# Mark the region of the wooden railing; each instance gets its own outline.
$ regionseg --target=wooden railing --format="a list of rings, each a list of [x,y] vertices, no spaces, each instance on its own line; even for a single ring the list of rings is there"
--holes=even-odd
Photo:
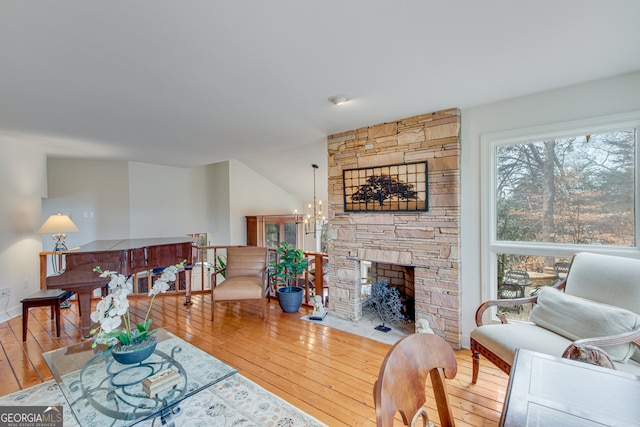
[[[193,261],[193,269],[200,269],[200,275],[201,285],[198,291],[192,291],[191,270],[187,270],[183,273],[189,276],[184,278],[186,285],[186,289],[181,289],[179,285],[171,294],[185,294],[185,305],[190,305],[192,293],[199,293],[208,292],[205,286],[207,274],[219,274],[218,255],[226,256],[226,248],[238,246],[226,246],[196,246]],[[304,305],[313,306],[313,296],[318,295],[324,296],[322,301],[326,303],[328,289],[325,280],[328,257],[326,253],[304,251],[305,257],[309,259],[309,268],[300,276],[305,294],[303,301]],[[40,252],[40,289],[46,289],[47,262],[53,254],[49,252]],[[274,296],[278,285],[275,280],[270,279],[269,283],[272,295]],[[269,259],[277,261],[277,255],[274,249],[269,249]],[[138,275],[135,275],[134,296],[138,295]],[[59,266],[64,264],[63,253],[57,253]],[[325,274],[315,274],[318,270]],[[213,256],[204,257],[208,250],[208,254]],[[147,272],[147,276],[151,276],[151,272]]]
[[[50,256],[53,256],[53,252],[49,251],[44,251],[39,253],[39,263],[40,289],[46,289],[47,264],[48,260]],[[58,263],[59,266],[62,262],[62,256],[60,253]]]
[[[303,304],[313,306],[313,298],[316,294],[322,296],[324,305],[328,294],[328,289],[326,281],[326,268],[328,261],[328,257],[326,253],[322,253],[306,251],[304,253],[306,258],[309,259],[309,266],[307,270],[304,274],[304,282],[305,296],[303,300]],[[313,289],[311,289],[310,283],[313,283]],[[313,280],[309,280],[311,276]],[[321,272],[318,274],[315,272]]]
[[[303,305],[313,306],[313,297],[316,295],[322,295],[325,302],[327,295],[327,286],[324,279],[326,275],[326,269],[328,258],[326,253],[304,251],[305,257],[309,259],[309,267],[299,278],[302,282],[302,286],[305,291],[305,295],[303,301]],[[226,248],[239,246],[197,246],[198,252],[197,260],[194,260],[194,269],[200,268],[201,289],[205,290],[205,274],[219,274],[220,268],[218,257],[220,255],[226,259]],[[280,285],[271,277],[269,277],[270,295],[275,296],[276,289]],[[269,260],[277,262],[277,254],[275,249],[269,249]],[[190,288],[186,299],[190,300]],[[315,274],[316,271],[324,272],[325,274]],[[213,268],[213,272],[209,272],[209,268]]]

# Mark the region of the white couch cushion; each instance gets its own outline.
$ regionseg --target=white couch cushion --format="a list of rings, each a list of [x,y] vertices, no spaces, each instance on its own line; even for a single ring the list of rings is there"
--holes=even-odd
[[[529,320],[544,328],[561,335],[572,341],[585,338],[592,338],[613,335],[634,330],[640,325],[640,320],[637,314],[625,309],[592,301],[572,295],[568,295],[554,288],[546,287],[541,290],[537,303],[532,310]],[[636,347],[631,344],[603,347],[613,360],[619,362],[625,362],[633,353]]]
[[[627,309],[640,315],[640,260],[630,258],[581,252],[574,256],[567,278],[565,293],[593,301]]]
[[[516,348],[524,348],[530,350],[560,357],[572,341],[556,333],[531,323],[516,322],[518,323],[498,324],[489,324],[478,327],[471,332],[470,336],[480,344],[488,348],[501,359],[512,365]]]

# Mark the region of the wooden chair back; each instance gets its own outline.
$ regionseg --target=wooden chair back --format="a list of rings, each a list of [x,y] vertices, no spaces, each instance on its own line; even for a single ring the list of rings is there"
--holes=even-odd
[[[430,375],[441,425],[447,427],[455,425],[450,407],[445,380],[454,378],[457,372],[457,362],[453,351],[449,344],[436,334],[418,333],[403,338],[393,346],[387,354],[381,366],[378,378],[374,386],[374,400],[376,412],[376,427],[392,427],[395,413],[400,412],[403,421],[406,426],[414,426],[418,418],[422,417],[425,426],[429,424],[428,416],[423,407],[426,401],[425,391],[427,375]]]

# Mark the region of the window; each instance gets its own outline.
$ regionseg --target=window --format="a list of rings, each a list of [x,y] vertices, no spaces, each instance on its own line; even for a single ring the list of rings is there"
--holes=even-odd
[[[484,165],[492,165],[485,173],[484,186],[489,197],[483,197],[483,212],[489,213],[484,220],[487,252],[485,283],[491,284],[483,296],[489,298],[536,293],[541,286],[553,283],[552,276],[559,277],[558,266],[565,265],[573,254],[580,251],[611,252],[621,253],[638,250],[637,216],[638,190],[636,172],[638,168],[637,141],[640,112],[592,121],[583,121],[493,135],[482,136]],[[527,276],[527,286],[510,285],[518,275]]]
[[[297,232],[298,225],[294,222],[267,222],[265,225],[265,230],[267,243],[267,247],[272,248],[279,246],[280,242],[285,241],[289,244],[297,248],[297,238],[298,230]]]
[[[563,138],[549,138],[542,141],[508,144],[496,147],[497,178],[496,183],[496,240],[538,242],[558,242],[572,244],[588,244],[631,247],[635,245],[634,232],[634,174],[636,129],[626,129],[612,132],[572,136]]]

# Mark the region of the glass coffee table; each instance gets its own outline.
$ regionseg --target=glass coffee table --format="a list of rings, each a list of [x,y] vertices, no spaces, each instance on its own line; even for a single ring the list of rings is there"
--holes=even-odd
[[[91,348],[92,342],[88,341],[42,354],[80,426],[96,425],[131,426],[151,418],[160,417],[162,424],[172,424],[171,415],[179,410],[179,403],[202,390],[236,373],[235,369],[185,341],[164,330],[157,330],[158,343],[154,353],[144,361],[133,365],[122,365],[114,360],[110,351],[104,347]],[[153,383],[160,388],[151,387],[152,379],[170,379],[163,388],[160,382]]]

